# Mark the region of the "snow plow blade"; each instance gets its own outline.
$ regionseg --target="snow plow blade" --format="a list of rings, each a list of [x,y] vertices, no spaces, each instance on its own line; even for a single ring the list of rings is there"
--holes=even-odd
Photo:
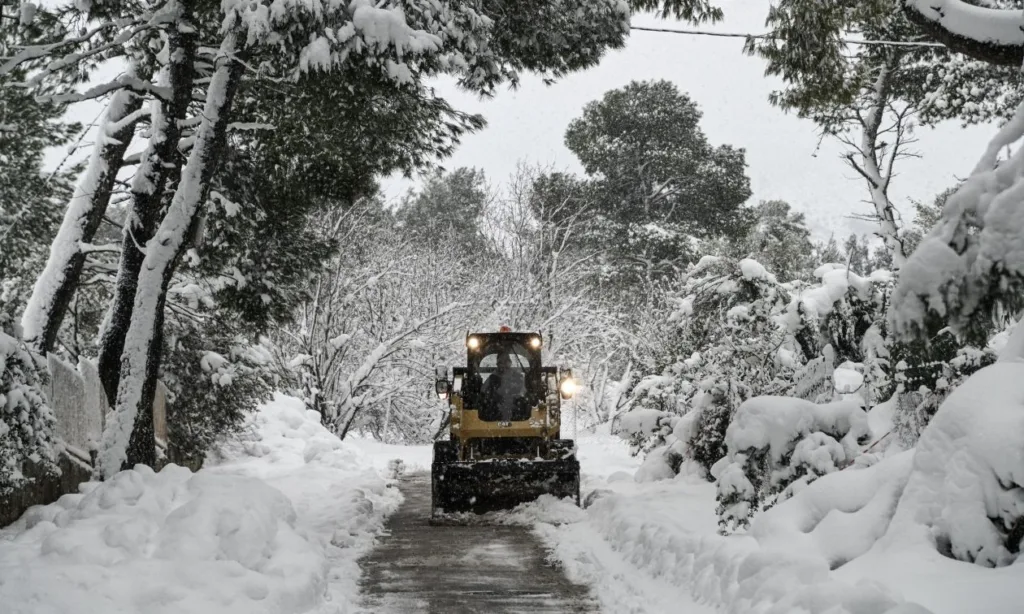
[[[434,461],[432,468],[432,515],[467,512],[480,513],[510,509],[522,503],[536,500],[541,494],[548,494],[560,498],[571,497],[579,506],[580,484],[580,470],[578,461],[573,455],[565,458],[550,460],[530,460],[508,459],[467,462],[449,461]]]

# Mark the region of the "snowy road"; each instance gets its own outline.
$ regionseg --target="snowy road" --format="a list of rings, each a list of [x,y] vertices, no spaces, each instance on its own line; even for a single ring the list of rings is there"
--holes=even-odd
[[[403,504],[390,518],[387,525],[389,533],[375,550],[359,563],[362,569],[363,606],[373,612],[475,613],[596,612],[597,607],[585,587],[570,583],[560,571],[547,561],[547,553],[529,527],[481,525],[463,526],[433,526],[428,523],[430,504],[429,475],[419,472],[403,479],[401,488],[406,498]]]

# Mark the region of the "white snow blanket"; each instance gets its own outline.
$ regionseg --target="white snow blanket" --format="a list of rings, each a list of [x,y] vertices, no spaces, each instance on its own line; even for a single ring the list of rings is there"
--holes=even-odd
[[[352,444],[342,443],[320,426],[316,413],[306,411],[299,400],[279,395],[256,414],[250,437],[226,447],[213,465],[196,473],[171,465],[156,473],[145,467],[118,473],[108,482],[83,484],[83,494],[65,495],[56,503],[31,509],[18,522],[0,532],[0,608],[5,614],[215,612],[241,614],[344,611],[356,596],[359,571],[355,560],[370,547],[387,514],[397,507],[401,496],[376,466],[382,465]]]
[[[996,526],[1024,515],[1024,377],[1024,362],[998,362],[975,373],[948,397],[923,433],[915,450],[907,483],[884,536],[873,544],[869,552],[837,570],[838,576],[883,581],[900,588],[906,596],[940,614],[983,612],[990,614],[1017,614],[1024,603],[1024,558],[1017,557],[1013,564]],[[953,559],[943,553],[974,559],[977,564]],[[819,483],[840,475],[823,477]],[[992,569],[991,564],[1007,565]]]
[[[850,510],[879,489],[898,490],[899,470],[860,471],[864,483],[859,490],[837,494],[819,487],[838,473],[821,478],[795,498],[775,508],[774,525],[764,524],[765,531],[779,539],[762,543],[754,534],[723,537],[717,534],[715,485],[685,472],[674,478],[649,482],[636,482],[629,474],[638,470],[640,459],[630,458],[624,441],[590,435],[579,440],[586,506],[582,511],[568,503],[547,497],[509,513],[509,521],[533,522],[538,535],[548,544],[571,580],[589,583],[607,612],[652,613],[669,612],[760,614],[922,614],[930,611],[905,600],[898,586],[855,578],[845,579],[830,570],[830,562],[865,551],[879,534],[874,518],[884,514],[870,505],[844,525],[839,511],[828,522],[818,522],[838,504]],[[787,538],[810,531],[799,543],[786,544]],[[806,497],[807,492],[822,492],[825,502]],[[801,511],[794,510],[792,501],[801,501]],[[845,528],[853,532],[842,542]]]
[[[638,612],[691,611],[693,601],[735,614],[901,614],[931,612],[935,614],[1018,614],[1024,601],[1024,557],[1017,557],[1006,546],[1006,529],[1024,514],[1024,361],[1006,359],[979,371],[947,398],[913,450],[889,454],[869,466],[861,464],[823,476],[784,502],[754,517],[748,534],[723,537],[716,533],[715,486],[687,473],[655,481],[640,480],[639,458],[627,463],[626,445],[595,437],[580,439],[586,510],[559,509],[560,502],[542,500],[511,515],[519,519],[531,519],[572,578],[590,582],[609,611]],[[761,420],[732,425],[762,446],[775,441],[781,425],[790,424],[784,403],[757,413]]]

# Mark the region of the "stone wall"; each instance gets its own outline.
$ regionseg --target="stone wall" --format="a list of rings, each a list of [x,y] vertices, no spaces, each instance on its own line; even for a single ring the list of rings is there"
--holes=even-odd
[[[17,490],[5,497],[0,497],[0,528],[15,521],[29,508],[35,505],[52,503],[65,494],[78,492],[78,485],[91,479],[92,466],[84,463],[70,454],[61,454],[59,461],[60,475],[40,475],[38,468],[30,464],[24,471],[26,475],[35,479],[28,487]]]
[[[64,449],[59,458],[60,476],[43,476],[37,467],[30,465],[24,469],[26,476],[36,478],[29,486],[0,499],[0,528],[15,521],[31,506],[52,503],[64,494],[78,492],[78,485],[91,479],[97,451],[100,444],[108,407],[96,365],[88,359],[81,359],[75,367],[52,354],[47,357],[49,380],[45,392],[56,419],[56,434],[62,440]],[[162,382],[158,382],[153,412],[157,448],[164,453],[168,450],[167,405],[168,390]]]

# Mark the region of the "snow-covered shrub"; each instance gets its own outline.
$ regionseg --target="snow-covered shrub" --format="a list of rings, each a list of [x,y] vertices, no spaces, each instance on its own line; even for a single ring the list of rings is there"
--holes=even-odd
[[[841,265],[827,264],[814,271],[815,283],[795,282],[786,285],[793,298],[780,319],[804,355],[807,365],[795,377],[796,396],[815,402],[830,401],[834,395],[832,368],[843,363],[850,363],[864,375],[864,384],[859,393],[869,405],[890,397],[894,385],[890,371],[890,353],[886,317],[893,281],[892,275],[886,271],[876,271],[865,277],[856,274]]]
[[[219,440],[242,430],[248,417],[261,403],[271,399],[272,381],[267,369],[270,362],[270,352],[264,346],[230,338],[203,337],[193,331],[175,338],[163,366],[163,379],[171,393],[167,406],[168,448],[172,462],[193,465],[200,463],[208,450]]]
[[[724,455],[725,431],[737,406],[751,396],[784,392],[789,387],[797,350],[775,318],[789,301],[789,296],[775,278],[759,263],[751,259],[736,260],[707,256],[691,267],[678,290],[668,297],[672,307],[666,319],[670,328],[672,357],[661,373],[643,378],[632,390],[633,402],[638,408],[659,410],[677,416],[686,416],[681,430],[674,421],[665,424],[677,432],[675,452],[685,459],[696,461],[707,475],[712,465]],[[645,443],[648,449],[662,440]]]
[[[54,418],[42,389],[46,375],[45,364],[38,362],[21,340],[10,315],[0,309],[0,497],[32,480],[24,472],[30,462],[35,473],[52,474],[59,472],[56,463],[57,453],[54,433]]]
[[[640,408],[618,416],[614,426],[615,431],[624,437],[629,443],[633,454],[649,451],[666,444],[666,440],[671,434],[678,416],[670,412],[648,408]]]
[[[988,567],[1008,565],[1017,560],[1024,541],[1024,421],[1024,362],[1000,361],[975,373],[946,399],[921,435],[916,448],[912,472],[889,530],[893,539],[912,539],[925,541],[946,555]]]
[[[802,554],[825,560],[833,570],[868,551],[886,531],[910,474],[914,452],[902,452],[864,469],[852,469],[823,476],[796,494],[760,514],[751,521],[749,532],[763,548]]]
[[[943,402],[955,389],[974,373],[996,360],[996,350],[991,345],[981,350],[968,346],[962,346],[951,334],[941,334],[925,348],[921,342],[897,343],[894,347],[894,354],[902,359],[896,364],[894,379],[897,384],[896,395],[897,403],[893,418],[896,439],[904,450],[915,445],[922,432]]]
[[[870,436],[866,413],[858,402],[847,400],[821,405],[795,398],[763,396],[750,399],[740,406],[726,432],[725,443],[728,453],[721,462],[718,480],[719,522],[723,533],[747,526],[752,515],[761,509],[788,498],[819,477],[850,465]]]

